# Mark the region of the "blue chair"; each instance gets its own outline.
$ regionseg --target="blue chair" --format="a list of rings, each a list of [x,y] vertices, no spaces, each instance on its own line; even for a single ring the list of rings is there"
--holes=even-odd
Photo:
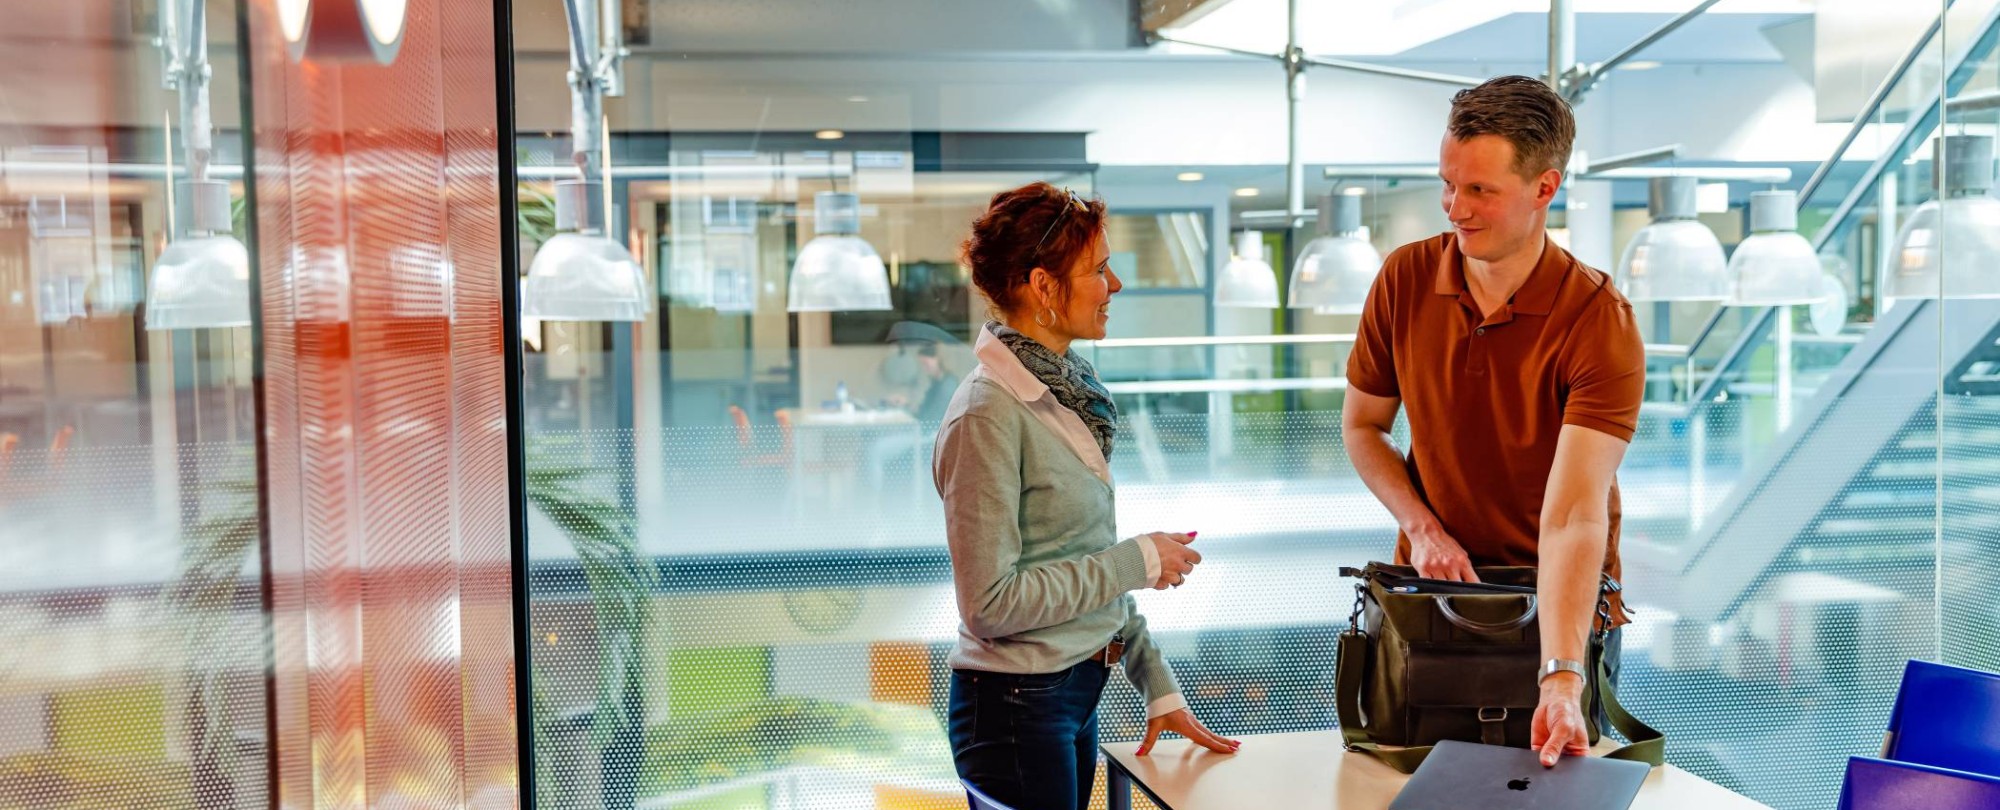
[[[961,779],[961,783],[967,792],[969,810],[1012,810],[1014,809],[987,796],[971,784]]]
[[[2000,675],[1929,662],[1912,660],[1908,663],[1889,722],[1881,757],[1885,759],[2000,777]]]
[[[2000,778],[1916,764],[1853,756],[1849,761],[1838,806],[1839,810],[1907,810],[1911,808],[1930,810],[1988,810],[2000,806]]]

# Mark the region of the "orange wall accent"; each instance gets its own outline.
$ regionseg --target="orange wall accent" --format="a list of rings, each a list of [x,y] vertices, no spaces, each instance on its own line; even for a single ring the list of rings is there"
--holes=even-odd
[[[878,642],[870,645],[869,662],[871,700],[877,702],[929,706],[933,698],[933,686],[931,679],[930,653],[927,645],[915,643]]]

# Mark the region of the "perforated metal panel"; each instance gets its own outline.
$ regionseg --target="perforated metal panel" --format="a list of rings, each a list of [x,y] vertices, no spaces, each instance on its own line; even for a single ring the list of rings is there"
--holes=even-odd
[[[392,65],[289,63],[267,3],[253,4],[254,80],[261,120],[258,155],[270,436],[278,759],[284,802],[325,807],[514,807],[512,650],[498,257],[500,222],[491,4],[461,0],[410,2],[402,48]]]

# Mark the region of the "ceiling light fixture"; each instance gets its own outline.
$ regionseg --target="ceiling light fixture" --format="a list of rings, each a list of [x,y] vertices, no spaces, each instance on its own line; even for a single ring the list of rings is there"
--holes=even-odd
[[[876,311],[892,309],[887,270],[878,253],[859,234],[860,204],[856,194],[828,191],[815,194],[814,220],[816,236],[799,250],[789,283],[788,310],[795,312],[822,311]]]
[[[609,238],[609,213],[604,181],[603,97],[622,95],[622,59],[625,53],[618,24],[614,5],[602,0],[563,0],[570,32],[570,87],[572,95],[572,161],[578,177],[555,183],[555,217],[558,234],[539,247],[522,284],[521,310],[524,317],[560,321],[643,321],[651,311],[654,297],[642,268],[624,244]]]
[[[1913,212],[1898,234],[1889,281],[1889,296],[1896,298],[2000,298],[2000,202],[1988,194],[1994,183],[1994,137],[1982,135],[1947,135],[1934,142],[1933,153],[1940,198],[1925,202]]]
[[[814,137],[820,140],[839,140],[844,138],[845,134],[842,130],[834,129],[828,129],[815,132]]]
[[[1234,196],[1246,198],[1258,196],[1259,192],[1258,188],[1247,187],[1239,188],[1234,191]]]
[[[1368,291],[1381,267],[1382,259],[1369,240],[1369,232],[1362,224],[1361,198],[1352,195],[1329,193],[1322,198],[1318,211],[1318,235],[1303,248],[1293,266],[1289,287],[1289,307],[1296,309],[1311,308],[1324,313],[1355,314],[1362,310]]]
[[[277,15],[291,55],[296,60],[307,59],[345,61],[350,60],[371,60],[379,64],[389,64],[396,58],[404,36],[408,13],[408,0],[277,0]]]
[[[250,261],[247,247],[234,236],[229,183],[209,178],[209,164],[213,156],[213,123],[211,118],[204,0],[169,0],[160,6],[164,85],[179,94],[181,143],[187,157],[188,177],[175,185],[188,214],[154,265],[148,284],[144,327],[149,330],[243,327],[251,323]]]
[[[1730,297],[1730,278],[1727,259],[1717,236],[1697,219],[1699,179],[1691,177],[1664,177],[1651,180],[1649,210],[1653,219],[1627,246],[1616,267],[1614,286],[1632,301],[1720,301]]]
[[[1198,182],[1205,179],[1205,175],[1200,172],[1188,171],[1190,172],[1182,172],[1176,175],[1176,179],[1183,182]]]
[[[1751,198],[1750,213],[1752,235],[1738,244],[1730,258],[1728,270],[1732,280],[1732,291],[1726,306],[1785,306],[1814,303],[1823,299],[1826,293],[1821,280],[1822,270],[1819,258],[1809,242],[1797,232],[1797,192],[1787,190],[1754,192]]]
[[[1262,235],[1255,231],[1246,230],[1238,234],[1233,257],[1219,278],[1215,296],[1215,305],[1229,307],[1273,309],[1279,307],[1279,295],[1275,271],[1266,258]]]
[[[650,310],[651,301],[643,270],[624,245],[607,237],[596,223],[602,216],[593,210],[601,206],[603,187],[599,183],[571,180],[556,183],[555,206],[557,234],[538,248],[523,285],[522,312],[525,317],[559,321],[643,321]]]

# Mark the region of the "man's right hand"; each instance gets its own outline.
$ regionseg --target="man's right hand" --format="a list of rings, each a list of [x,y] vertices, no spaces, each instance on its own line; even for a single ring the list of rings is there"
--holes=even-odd
[[[1411,560],[1420,577],[1458,582],[1480,582],[1466,553],[1457,541],[1446,533],[1441,526],[1433,526],[1405,533],[1411,543]]]

